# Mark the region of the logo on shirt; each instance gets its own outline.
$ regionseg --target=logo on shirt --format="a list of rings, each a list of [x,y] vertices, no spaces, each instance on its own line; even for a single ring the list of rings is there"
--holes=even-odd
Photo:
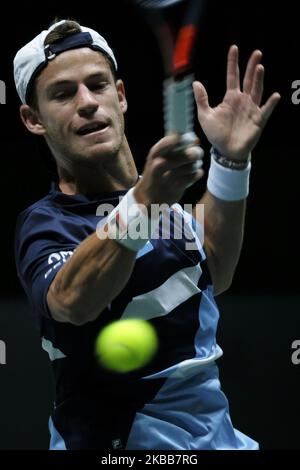
[[[49,276],[52,271],[56,269],[68,260],[73,254],[75,250],[73,251],[69,250],[71,251],[61,251],[53,253],[48,257],[48,265],[52,265],[50,269],[45,273],[45,280]]]
[[[117,438],[117,439],[112,440],[112,447],[114,450],[121,449],[123,448],[121,439]]]

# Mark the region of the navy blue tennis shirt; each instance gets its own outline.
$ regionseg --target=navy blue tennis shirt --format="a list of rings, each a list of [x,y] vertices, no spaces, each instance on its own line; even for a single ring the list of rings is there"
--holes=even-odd
[[[67,262],[81,242],[94,232],[105,215],[96,215],[99,204],[111,204],[114,208],[126,191],[88,196],[79,194],[72,196],[63,194],[54,182],[48,195],[21,213],[16,224],[15,253],[18,275],[31,305],[33,316],[40,333],[43,349],[48,353],[55,379],[56,389],[55,405],[50,422],[51,449],[217,449],[246,449],[257,448],[257,443],[233,428],[230,419],[227,400],[221,389],[215,360],[223,354],[215,339],[219,314],[213,295],[213,288],[204,251],[197,233],[195,220],[176,203],[170,210],[171,238],[164,237],[162,220],[157,234],[137,253],[134,269],[124,289],[99,315],[97,319],[80,326],[54,321],[47,305],[47,291],[59,269]],[[143,318],[150,321],[158,332],[159,350],[154,359],[143,368],[128,374],[109,373],[97,363],[94,351],[95,340],[100,330],[113,320],[131,317]],[[172,236],[179,217],[184,228],[181,237]],[[195,243],[194,249],[185,248],[192,238]]]

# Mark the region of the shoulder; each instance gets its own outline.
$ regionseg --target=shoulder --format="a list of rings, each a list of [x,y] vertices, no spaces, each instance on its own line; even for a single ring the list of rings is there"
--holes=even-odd
[[[49,197],[46,197],[36,202],[24,210],[18,215],[16,223],[16,236],[25,232],[34,231],[48,224],[59,216],[60,211]]]

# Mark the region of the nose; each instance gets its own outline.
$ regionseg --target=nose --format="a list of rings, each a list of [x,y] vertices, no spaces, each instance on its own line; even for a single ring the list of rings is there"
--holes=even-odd
[[[77,91],[78,109],[77,108],[78,114],[82,117],[87,117],[92,115],[97,111],[99,104],[91,90],[83,84],[81,84],[78,89]]]

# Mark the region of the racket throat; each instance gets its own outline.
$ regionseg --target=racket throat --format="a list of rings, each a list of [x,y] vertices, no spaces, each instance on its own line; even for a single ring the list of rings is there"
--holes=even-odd
[[[177,42],[174,53],[173,60],[173,67],[174,73],[178,72],[178,71],[187,69],[190,64],[193,45],[197,34],[197,27],[191,23],[187,25],[183,26],[180,30]]]
[[[165,135],[173,133],[185,134],[193,131],[194,125],[194,98],[192,84],[194,78],[192,74],[186,76],[182,79],[177,81],[172,78],[165,80],[164,85],[164,125]]]

